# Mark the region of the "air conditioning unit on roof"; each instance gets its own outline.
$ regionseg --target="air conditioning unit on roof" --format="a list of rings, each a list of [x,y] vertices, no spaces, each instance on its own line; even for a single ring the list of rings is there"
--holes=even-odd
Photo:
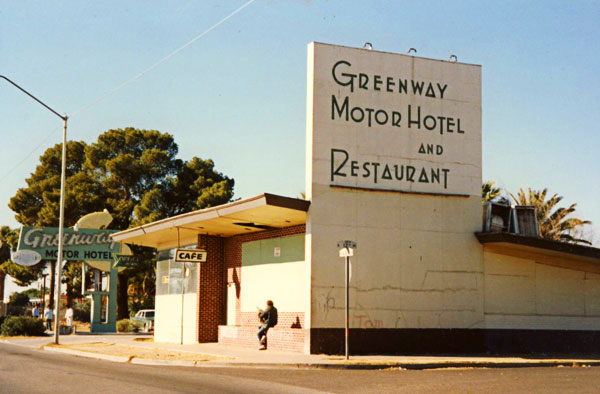
[[[514,231],[517,234],[534,237],[539,237],[539,229],[538,225],[536,208],[532,206],[514,206],[512,210],[513,210],[514,223],[515,228]]]
[[[509,232],[511,225],[511,207],[508,205],[491,202],[483,203],[483,232]]]
[[[533,237],[539,237],[539,231],[537,219],[536,208],[532,206],[511,206],[503,204],[491,202],[483,203],[483,232],[506,232]]]

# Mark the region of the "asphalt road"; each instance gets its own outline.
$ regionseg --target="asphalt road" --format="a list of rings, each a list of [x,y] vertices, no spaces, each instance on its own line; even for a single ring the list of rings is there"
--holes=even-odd
[[[600,392],[600,367],[586,368],[563,368],[471,369],[410,371],[402,370],[367,371],[228,368],[201,368],[165,367],[134,365],[93,360],[43,351],[14,345],[0,344],[0,393],[95,393],[221,393],[307,393],[322,392],[345,393],[379,393],[383,392],[408,393],[589,393]]]

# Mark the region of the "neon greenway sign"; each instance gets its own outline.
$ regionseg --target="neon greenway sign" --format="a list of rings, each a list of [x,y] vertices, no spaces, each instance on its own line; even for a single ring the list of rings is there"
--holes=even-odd
[[[73,261],[82,260],[109,261],[113,259],[113,254],[119,253],[120,249],[120,244],[114,242],[110,236],[113,233],[117,232],[117,230],[83,229],[76,230],[65,227],[63,238],[63,259]],[[59,238],[59,229],[54,227],[32,227],[24,226],[21,230],[19,241],[18,250],[31,250],[39,253],[44,260],[57,258]]]

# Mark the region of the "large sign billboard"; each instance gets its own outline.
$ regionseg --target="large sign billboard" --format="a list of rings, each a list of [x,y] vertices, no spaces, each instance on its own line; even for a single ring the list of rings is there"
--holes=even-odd
[[[481,247],[473,235],[481,227],[481,66],[364,49],[312,43],[308,46],[307,89],[307,153],[306,194],[311,203],[307,218],[306,259],[310,261],[311,303],[310,328],[342,327],[344,319],[340,301],[345,298],[343,265],[331,263],[339,260],[339,240],[353,240],[361,247],[352,251],[352,284],[350,328],[411,328],[474,327],[482,320],[480,279],[483,261]]]
[[[120,243],[113,241],[110,235],[119,230],[87,229],[80,229],[76,231],[70,228],[65,228],[63,238],[63,256],[64,260],[78,261],[80,260],[91,261],[109,261],[113,260],[113,254],[119,253],[121,248]],[[21,230],[18,247],[18,251],[25,250],[33,251],[39,253],[42,260],[52,260],[57,258],[59,237],[59,229],[54,227],[34,227],[24,226]]]
[[[360,49],[313,43],[309,51],[309,112],[308,122],[312,122],[311,150],[313,183],[338,187],[449,195],[471,195],[480,193],[481,163],[481,70],[480,66]]]

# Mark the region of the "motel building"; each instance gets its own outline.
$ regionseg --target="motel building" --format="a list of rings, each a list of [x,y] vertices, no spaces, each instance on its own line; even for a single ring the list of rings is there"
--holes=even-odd
[[[345,317],[345,259],[340,257],[339,241],[350,240],[357,243],[350,261],[349,310],[350,354],[464,353],[593,352],[600,350],[600,249],[539,239],[533,209],[526,207],[507,207],[495,204],[481,205],[482,165],[481,66],[311,42],[308,47],[306,161],[306,200],[266,194],[210,208],[191,212],[113,234],[113,240],[157,249],[155,341],[178,343],[216,342],[257,348],[257,308],[263,308],[269,298],[279,310],[279,324],[268,332],[269,349],[313,353],[343,354]],[[176,262],[175,250],[185,248],[206,250],[206,262]]]

